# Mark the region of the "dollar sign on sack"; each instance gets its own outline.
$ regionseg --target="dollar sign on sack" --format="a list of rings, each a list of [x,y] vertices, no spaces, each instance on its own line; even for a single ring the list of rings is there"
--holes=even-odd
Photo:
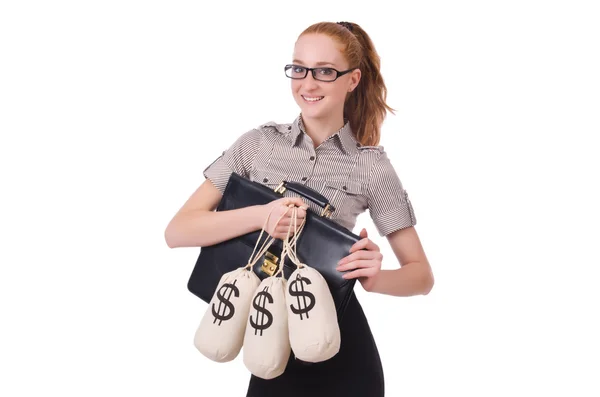
[[[315,296],[310,292],[304,290],[304,281],[307,285],[311,285],[311,281],[307,278],[297,274],[296,279],[289,284],[289,292],[291,296],[296,296],[298,309],[293,304],[289,305],[294,314],[300,314],[300,319],[303,320],[303,314],[306,314],[306,318],[309,318],[308,312],[315,306]],[[309,303],[307,305],[307,299],[309,299]]]
[[[250,323],[255,330],[255,336],[260,330],[260,336],[263,336],[263,331],[271,326],[273,322],[273,317],[271,313],[265,308],[266,301],[272,304],[273,303],[273,299],[271,294],[267,292],[269,287],[267,285],[263,290],[257,294],[253,302],[253,307],[257,310],[256,317],[256,323],[250,315]],[[261,316],[259,321],[259,313]],[[266,315],[266,321],[264,320]]]
[[[239,297],[239,289],[235,285],[237,280],[233,280],[233,284],[227,283],[223,284],[217,292],[217,296],[220,302],[219,303],[218,310],[215,310],[215,303],[213,303],[212,308],[212,313],[215,318],[213,324],[218,320],[220,326],[222,322],[228,320],[232,318],[235,312],[235,308],[230,301],[232,293],[235,294],[235,297]],[[224,296],[228,293],[227,297]]]

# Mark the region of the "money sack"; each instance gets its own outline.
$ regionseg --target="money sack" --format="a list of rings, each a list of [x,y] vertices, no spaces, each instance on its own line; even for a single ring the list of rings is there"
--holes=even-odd
[[[227,362],[236,358],[242,348],[246,322],[248,317],[252,296],[260,283],[258,276],[251,270],[242,267],[224,274],[221,278],[214,294],[203,316],[194,336],[194,345],[203,355],[216,362]]]
[[[305,265],[296,269],[288,278],[286,292],[286,300],[288,312],[288,320],[289,336],[291,348],[297,358],[303,361],[315,363],[330,359],[339,352],[341,341],[340,330],[334,301],[326,281],[318,271]]]
[[[273,276],[264,279],[257,288],[253,297],[247,321],[243,345],[243,361],[246,367],[253,375],[265,379],[272,379],[284,373],[291,353],[291,349],[289,339],[287,311],[285,295],[286,287],[286,280],[282,277]]]

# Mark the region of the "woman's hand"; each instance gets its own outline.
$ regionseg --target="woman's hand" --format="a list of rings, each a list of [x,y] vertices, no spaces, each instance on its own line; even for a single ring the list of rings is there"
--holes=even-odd
[[[285,198],[278,199],[262,206],[263,224],[270,212],[270,216],[265,229],[268,234],[277,239],[285,240],[288,232],[289,227],[293,224],[292,214],[293,214],[291,206],[301,207],[297,211],[297,216],[296,221],[297,229],[295,230],[292,228],[289,232],[291,237],[298,230],[306,215],[306,211],[308,208],[301,198],[297,197],[283,197]]]
[[[367,231],[363,228],[359,235],[362,239],[354,244],[350,250],[350,254],[338,262],[337,271],[350,271],[342,276],[347,279],[358,278],[365,290],[369,291],[373,285],[376,277],[380,271],[383,257],[378,246],[368,238]]]

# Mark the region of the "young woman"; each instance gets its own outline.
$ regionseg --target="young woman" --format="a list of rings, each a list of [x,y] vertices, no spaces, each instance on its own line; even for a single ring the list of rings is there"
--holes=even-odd
[[[415,229],[416,218],[406,191],[379,141],[381,125],[389,108],[385,101],[387,91],[380,72],[380,60],[369,37],[358,24],[322,22],[311,26],[301,33],[295,44],[292,64],[285,66],[285,75],[291,79],[292,94],[302,112],[291,124],[267,123],[242,134],[233,145],[203,171],[206,179],[171,220],[164,234],[169,247],[208,246],[247,233],[261,229],[268,214],[273,210],[266,231],[275,238],[284,239],[291,220],[288,204],[299,206],[299,218],[305,217],[307,209],[318,213],[321,207],[286,190],[285,197],[265,205],[215,213],[229,176],[234,172],[274,188],[283,180],[300,182],[324,195],[336,208],[330,218],[352,231],[358,215],[367,209],[380,235],[387,238],[400,266],[393,270],[381,270],[382,256],[378,245],[368,237],[365,228],[359,233],[362,238],[339,263],[338,271],[349,271],[345,277],[358,279],[366,291],[397,296],[409,296],[429,293],[434,283],[431,269]],[[367,321],[357,299],[353,296],[340,326],[342,345],[338,354],[325,362],[310,365],[291,358],[283,375],[269,381],[251,375],[247,396],[258,397],[281,396],[355,396],[376,397],[384,395],[384,377],[378,351]]]

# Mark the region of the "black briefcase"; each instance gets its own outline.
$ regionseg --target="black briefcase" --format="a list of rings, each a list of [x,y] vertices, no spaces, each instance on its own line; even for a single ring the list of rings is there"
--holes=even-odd
[[[328,284],[337,310],[338,320],[341,320],[357,279],[342,279],[343,272],[336,270],[338,261],[350,254],[349,249],[361,238],[347,229],[328,218],[335,209],[326,198],[314,190],[295,182],[282,181],[275,190],[261,184],[232,173],[224,191],[223,196],[216,210],[223,211],[264,204],[283,197],[286,188],[306,199],[311,200],[323,208],[321,215],[308,209],[304,227],[296,243],[296,255],[301,262],[319,271]],[[202,247],[188,282],[189,291],[208,303],[212,298],[222,275],[248,264],[261,231],[259,230],[210,246]],[[276,238],[267,251],[253,266],[253,271],[261,280],[276,273],[281,265],[280,261],[283,245],[283,241]],[[297,267],[286,254],[283,266],[283,273],[287,280]],[[260,244],[270,237],[267,233],[263,232]]]

